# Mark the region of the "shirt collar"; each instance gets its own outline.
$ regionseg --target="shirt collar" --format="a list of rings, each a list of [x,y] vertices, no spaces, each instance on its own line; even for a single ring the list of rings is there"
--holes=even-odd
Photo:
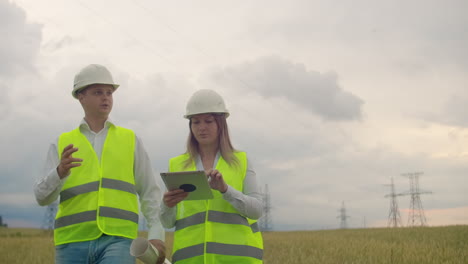
[[[204,170],[203,165],[201,158],[201,157],[198,153],[196,160],[196,164],[197,170]],[[217,166],[217,164],[221,156],[221,154],[219,150],[218,151],[216,155],[214,161],[213,168],[214,170]]]
[[[79,127],[81,128],[79,129],[84,129],[88,131],[92,131],[91,130],[88,124],[84,118],[83,118],[80,123]],[[108,129],[111,126],[115,126],[114,122],[109,118],[108,118],[105,123],[104,125],[104,129]]]

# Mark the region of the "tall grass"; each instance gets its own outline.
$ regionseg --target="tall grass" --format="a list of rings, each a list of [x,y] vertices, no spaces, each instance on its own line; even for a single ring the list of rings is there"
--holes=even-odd
[[[5,228],[0,228],[0,264],[14,263],[12,264],[21,263],[54,263],[54,258],[53,237],[50,232],[37,229],[27,229]]]
[[[449,226],[446,227],[404,228],[358,229],[332,230],[301,232],[270,232],[264,233],[265,247],[265,254],[264,259],[266,264],[311,263],[356,263],[363,264],[380,263],[399,264],[432,263],[436,264],[447,263],[468,263],[468,226]]]
[[[263,232],[265,246],[264,259],[264,264],[309,264],[320,263],[325,264],[329,263],[350,264],[354,263],[365,264],[369,263],[408,264],[415,264],[419,263],[436,264],[446,263],[455,264],[468,263],[468,226],[448,226],[444,227],[404,228],[355,229],[287,232]],[[25,229],[3,228],[0,231],[0,263],[16,264],[21,263],[43,264],[53,263],[54,255],[53,239],[50,233],[35,229]],[[166,239],[168,252],[170,256],[173,233],[167,232]],[[146,233],[141,233],[140,236],[146,237]]]

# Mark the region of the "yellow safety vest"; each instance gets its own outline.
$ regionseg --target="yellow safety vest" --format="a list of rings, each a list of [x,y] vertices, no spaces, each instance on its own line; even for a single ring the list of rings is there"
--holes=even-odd
[[[109,128],[103,148],[100,162],[92,146],[85,136],[81,133],[79,128],[63,134],[59,137],[58,145],[59,159],[65,146],[72,144],[79,149],[72,157],[83,159],[82,165],[71,169],[71,174],[67,177],[60,194],[60,201],[55,221],[54,237],[55,245],[76,242],[94,240],[103,234],[125,237],[133,239],[137,237],[139,212],[133,171],[134,165],[135,133],[131,130],[111,125]]]
[[[212,190],[214,199],[197,201],[183,201],[177,205],[177,213],[175,227],[172,261],[179,264],[229,264],[250,263],[255,264],[262,263],[263,251],[263,240],[256,221],[242,216],[232,205],[222,198],[222,193]],[[245,152],[235,152],[236,157],[240,160],[240,166],[230,166],[221,156],[215,169],[221,172],[226,183],[237,190],[243,192],[243,184],[247,169],[247,160]],[[170,160],[170,171],[187,171],[196,170],[195,164],[188,168],[184,168],[184,161],[188,159],[188,154],[184,154]]]

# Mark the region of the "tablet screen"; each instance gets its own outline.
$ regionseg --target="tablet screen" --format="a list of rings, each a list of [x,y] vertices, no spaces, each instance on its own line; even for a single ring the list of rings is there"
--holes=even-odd
[[[168,190],[181,189],[189,193],[188,197],[184,200],[199,200],[212,199],[213,197],[212,191],[208,183],[208,180],[204,171],[185,171],[181,172],[164,172],[160,173],[161,176]]]

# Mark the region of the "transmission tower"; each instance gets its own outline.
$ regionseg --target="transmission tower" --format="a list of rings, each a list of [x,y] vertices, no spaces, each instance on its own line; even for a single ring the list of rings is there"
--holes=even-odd
[[[391,179],[391,184],[386,186],[391,186],[391,193],[384,196],[386,197],[390,197],[390,208],[388,218],[388,222],[387,226],[396,228],[397,227],[402,227],[402,224],[399,210],[396,197],[404,194],[396,194],[395,189],[393,178],[393,177]]]
[[[54,228],[54,220],[57,212],[58,206],[58,202],[57,200],[47,206],[43,221],[41,228],[45,230],[53,230]]]
[[[406,173],[401,175],[410,179],[410,188],[409,192],[404,193],[404,195],[410,195],[411,197],[408,220],[408,226],[414,227],[415,226],[424,226],[427,224],[425,216],[424,211],[420,197],[421,194],[428,194],[433,193],[428,191],[421,191],[419,188],[419,176],[423,174],[422,172],[415,172],[411,173]]]
[[[260,230],[263,231],[271,231],[272,229],[271,202],[270,196],[268,188],[268,183],[267,185],[266,183],[264,192],[262,193],[263,201],[263,215],[259,220]]]
[[[347,218],[351,217],[347,215],[346,214],[346,209],[344,203],[344,201],[342,201],[342,206],[340,210],[339,209],[340,215],[336,217],[340,219],[340,228],[342,229],[346,229],[347,227]]]
[[[146,231],[148,230],[147,226],[147,222],[145,217],[144,216],[140,214],[139,217],[139,230],[142,231]]]
[[[7,223],[4,223],[3,220],[2,216],[0,216],[0,228],[3,227],[8,227]]]

